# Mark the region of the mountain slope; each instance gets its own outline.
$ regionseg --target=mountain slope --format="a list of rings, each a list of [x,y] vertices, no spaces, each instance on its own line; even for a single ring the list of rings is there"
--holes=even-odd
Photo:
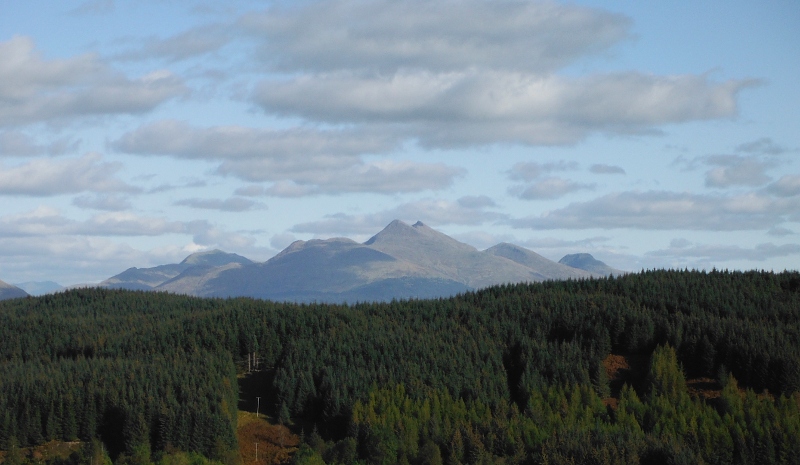
[[[541,276],[542,280],[547,279],[576,279],[592,277],[594,272],[554,262],[534,252],[519,246],[507,243],[501,243],[486,250],[485,253],[503,257],[525,266],[537,272]]]
[[[12,299],[14,298],[27,297],[28,293],[16,286],[12,285],[0,280],[0,300]]]
[[[618,276],[626,273],[625,271],[614,269],[603,262],[596,259],[590,254],[586,253],[580,253],[576,254],[570,254],[563,257],[558,263],[586,271],[602,276],[607,276],[612,275]]]
[[[102,287],[135,290],[152,290],[166,282],[193,268],[199,268],[207,271],[214,267],[233,263],[246,264],[253,263],[249,259],[235,254],[226,253],[219,250],[213,250],[191,254],[179,264],[172,264],[162,265],[150,268],[131,268],[102,282],[97,286]]]
[[[471,288],[481,288],[496,284],[514,282],[539,281],[544,279],[542,275],[527,267],[501,257],[481,252],[469,245],[462,243],[419,222],[411,226],[396,220],[364,244],[407,261],[414,263],[442,276],[462,283]]]

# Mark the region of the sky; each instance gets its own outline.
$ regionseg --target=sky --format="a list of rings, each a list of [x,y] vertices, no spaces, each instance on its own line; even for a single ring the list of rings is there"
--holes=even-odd
[[[797,270],[800,257],[800,3],[795,0],[668,1],[378,0],[291,1],[93,0],[4,0],[0,6],[0,280],[12,283],[53,280],[65,286],[98,282],[126,269],[178,262],[195,251],[219,249],[264,262],[294,241],[344,236],[362,243],[395,219],[425,224],[482,250],[503,241],[518,244],[556,261],[568,253],[587,252],[615,268],[632,271],[657,268]]]

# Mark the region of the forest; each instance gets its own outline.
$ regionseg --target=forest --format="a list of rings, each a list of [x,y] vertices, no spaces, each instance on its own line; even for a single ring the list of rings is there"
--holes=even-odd
[[[450,298],[341,305],[280,303],[242,298],[204,299],[161,293],[90,288],[0,302],[0,448],[5,465],[38,462],[19,453],[21,448],[54,441],[82,442],[82,452],[49,462],[55,465],[93,464],[204,463],[241,464],[237,434],[237,411],[254,408],[257,394],[261,413],[299,434],[301,442],[289,460],[297,464],[385,465],[574,464],[800,464],[800,274],[796,272],[653,270],[618,277],[496,286]]]

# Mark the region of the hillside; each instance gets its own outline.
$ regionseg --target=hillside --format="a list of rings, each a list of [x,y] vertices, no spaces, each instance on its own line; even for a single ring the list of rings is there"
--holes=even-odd
[[[246,299],[205,299],[167,294],[100,289],[73,290],[50,296],[0,301],[0,449],[16,441],[22,448],[52,440],[99,439],[117,463],[147,463],[165,453],[194,451],[231,465],[254,452],[250,445],[236,442],[237,408],[252,411],[257,397],[271,424],[286,424],[301,440],[294,459],[318,463],[532,463],[630,463],[789,463],[800,454],[800,281],[799,273],[651,271],[619,277],[498,286],[448,299],[399,301],[348,306],[323,304],[296,305]],[[248,438],[265,434],[280,442],[282,428],[269,428],[273,433],[250,431]]]

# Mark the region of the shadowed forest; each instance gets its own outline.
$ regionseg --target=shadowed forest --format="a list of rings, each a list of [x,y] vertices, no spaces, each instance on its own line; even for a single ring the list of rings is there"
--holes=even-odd
[[[163,464],[244,463],[458,465],[493,464],[800,464],[800,273],[716,272],[656,271],[599,279],[499,286],[446,299],[341,305],[276,303],[249,299],[203,299],[159,293],[88,289],[0,302],[0,446],[3,463],[102,464]],[[58,457],[37,456],[27,448],[45,444],[74,445]],[[257,440],[265,447],[257,459],[251,450]],[[260,427],[254,411],[269,421]]]

